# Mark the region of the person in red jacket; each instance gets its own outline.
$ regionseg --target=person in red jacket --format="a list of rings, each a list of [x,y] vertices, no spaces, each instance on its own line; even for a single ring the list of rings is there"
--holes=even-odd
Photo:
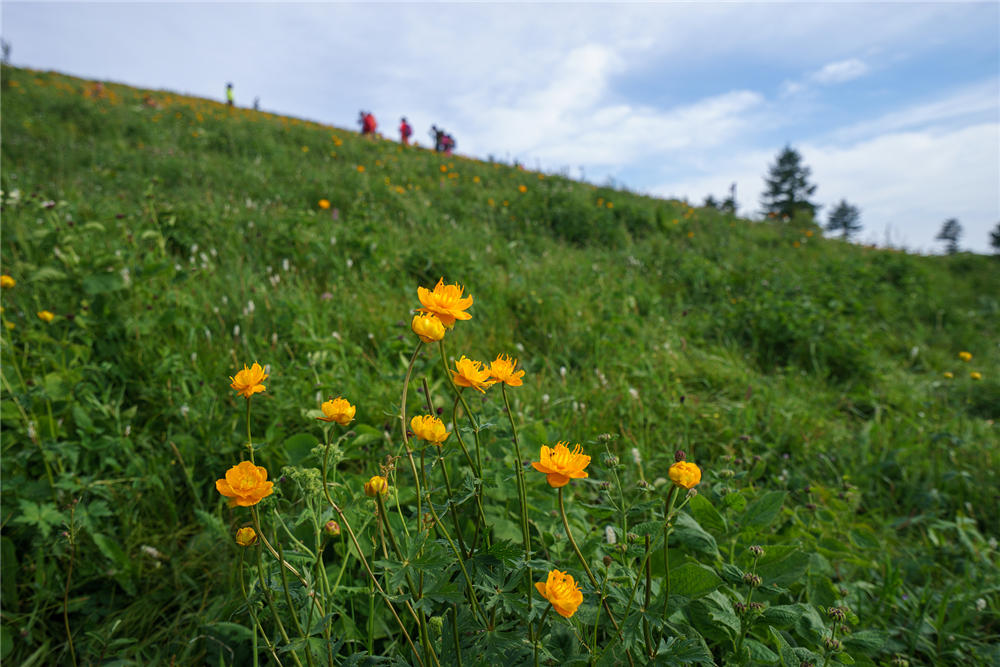
[[[360,114],[360,121],[362,130],[361,132],[363,136],[367,135],[374,136],[377,125],[374,115],[370,112],[366,112],[362,111]]]
[[[412,128],[405,117],[402,117],[400,127],[399,127],[401,139],[401,143],[404,145],[409,145],[409,139],[412,134]]]

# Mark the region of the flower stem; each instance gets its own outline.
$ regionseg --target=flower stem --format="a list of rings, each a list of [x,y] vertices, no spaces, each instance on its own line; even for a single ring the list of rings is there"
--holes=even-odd
[[[501,383],[501,391],[511,427],[516,456],[515,469],[517,479],[520,510],[520,515],[525,556],[525,577],[529,614],[531,609],[534,589],[532,571],[530,566],[531,556],[531,543],[527,512],[526,489],[524,479],[523,461],[519,444],[519,440],[515,422],[506,391],[506,383]],[[529,642],[534,646],[534,633],[530,622],[527,627]],[[537,662],[537,647],[534,655]]]
[[[250,407],[250,398],[246,398],[246,414],[247,436],[247,446],[249,453],[251,463],[255,463],[254,453],[251,434]]]
[[[291,616],[296,629],[303,641],[307,662],[310,667],[315,667],[315,665],[309,645],[308,637],[302,627],[299,619],[299,615],[292,602],[286,574],[284,568],[279,568],[284,594],[286,604],[288,612]],[[277,547],[280,559],[284,560],[280,542],[276,540]]]
[[[415,362],[423,345],[422,341],[418,340],[417,345],[411,358],[408,366],[404,380],[400,408],[400,413],[402,437],[414,478],[414,482],[416,486],[417,498],[417,510],[418,530],[422,530],[423,526],[422,498],[420,480],[417,469],[410,446],[407,432],[406,411],[406,404],[409,382]]]
[[[663,606],[662,619],[666,622],[668,611],[670,588],[670,579],[669,556],[668,542],[669,534],[671,529],[670,524],[672,509],[676,494],[677,489],[677,485],[672,485],[665,502],[664,511],[663,540],[664,576],[664,602]]]

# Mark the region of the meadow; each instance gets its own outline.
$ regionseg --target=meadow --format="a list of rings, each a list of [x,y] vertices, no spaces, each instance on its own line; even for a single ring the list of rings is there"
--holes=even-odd
[[[322,665],[331,664],[1000,665],[1000,437],[1000,261],[978,255],[920,256],[826,239],[812,219],[760,222],[545,173],[361,137],[353,131],[174,94],[89,81],[4,65],[0,103],[0,268],[2,272],[0,437],[0,661],[23,665]],[[545,463],[558,442],[581,449]],[[413,322],[419,308],[450,323]],[[267,378],[239,373],[258,362]]]

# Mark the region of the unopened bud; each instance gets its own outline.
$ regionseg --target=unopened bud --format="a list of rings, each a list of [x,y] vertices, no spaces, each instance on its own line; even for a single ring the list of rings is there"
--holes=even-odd
[[[339,523],[332,520],[327,522],[324,527],[324,530],[328,536],[335,537],[340,535],[341,529]]]
[[[755,559],[758,559],[764,555],[764,550],[761,546],[757,545],[751,545],[748,550]]]
[[[831,651],[837,651],[841,650],[842,644],[838,639],[831,637],[824,639],[824,644],[827,649]]]
[[[682,450],[675,450],[675,462],[680,462],[686,460],[686,453]]]
[[[753,573],[746,573],[743,577],[743,582],[753,587],[757,587],[761,585],[762,581],[761,577]]]
[[[611,556],[609,555],[605,555],[602,560],[605,566],[608,567],[612,564],[613,560]]]
[[[826,611],[831,619],[838,622],[842,622],[846,619],[846,615],[844,609],[840,607],[831,607]]]

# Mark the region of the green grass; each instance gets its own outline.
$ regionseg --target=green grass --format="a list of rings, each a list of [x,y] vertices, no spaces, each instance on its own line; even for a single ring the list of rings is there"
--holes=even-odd
[[[602,540],[607,524],[624,534],[656,520],[676,448],[705,470],[699,496],[685,512],[695,526],[673,534],[670,566],[708,567],[720,583],[680,601],[663,636],[699,642],[718,663],[766,664],[772,659],[753,646],[750,661],[724,627],[745,587],[730,576],[749,567],[747,545],[767,548],[763,620],[735,620],[746,639],[789,664],[822,654],[823,608],[844,604],[857,616],[840,657],[861,664],[959,665],[1000,663],[998,419],[1000,415],[1000,263],[975,255],[923,257],[826,240],[810,221],[762,223],[571,180],[359,137],[354,132],[160,92],[108,85],[104,99],[92,99],[90,81],[7,67],[2,72],[2,271],[18,282],[2,294],[2,658],[14,664],[72,664],[66,622],[79,664],[250,664],[250,622],[236,576],[242,559],[231,534],[248,516],[225,506],[213,483],[240,458],[246,438],[244,402],[228,388],[230,374],[256,360],[271,367],[266,392],[253,399],[252,428],[260,462],[282,483],[263,511],[326,520],[331,511],[314,506],[319,399],[343,394],[359,410],[338,457],[335,492],[357,528],[372,519],[360,487],[401,444],[398,414],[402,381],[415,341],[408,327],[418,287],[458,281],[475,297],[472,316],[446,337],[449,355],[487,359],[510,352],[526,371],[524,386],[509,391],[526,458],[558,440],[582,443],[593,458],[589,479],[566,488],[574,531],[592,563],[610,555],[625,592],[642,556],[641,539],[624,552]],[[334,541],[323,563],[342,588],[332,617],[341,661],[357,652],[411,659],[380,605],[371,608],[365,573],[342,541]],[[473,407],[485,423],[485,494],[494,539],[521,540],[511,474],[510,428],[495,389]],[[554,517],[553,492],[528,469],[529,511],[546,560],[564,569],[577,566]],[[428,353],[417,359],[408,414],[420,409],[419,380],[426,378],[447,422],[451,404],[438,357]],[[467,645],[487,665],[509,654],[515,631],[499,631]],[[566,624],[553,627],[548,646],[560,663],[586,658]],[[399,531],[415,510],[409,467],[399,460]],[[497,572],[477,560],[477,576],[510,578],[517,567],[505,563]],[[591,590],[579,617],[594,624],[597,594]]]

